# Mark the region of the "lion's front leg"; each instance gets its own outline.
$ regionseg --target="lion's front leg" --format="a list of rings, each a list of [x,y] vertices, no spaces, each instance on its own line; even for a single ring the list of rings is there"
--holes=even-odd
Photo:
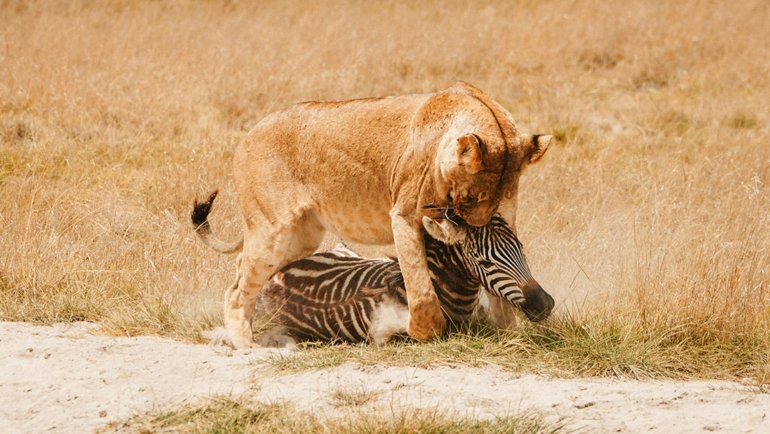
[[[404,279],[410,316],[407,332],[413,338],[423,340],[429,339],[442,333],[445,327],[445,321],[438,298],[435,294],[428,269],[422,233],[420,229],[414,227],[411,222],[393,210],[391,213],[394,241],[401,271]]]

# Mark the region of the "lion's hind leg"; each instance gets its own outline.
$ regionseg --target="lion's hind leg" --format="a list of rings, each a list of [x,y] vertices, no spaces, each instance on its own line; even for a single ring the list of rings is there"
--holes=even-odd
[[[243,251],[239,259],[236,283],[227,289],[224,299],[225,326],[235,348],[246,348],[256,346],[252,337],[252,317],[259,293],[272,274],[288,263],[312,254],[319,245],[324,235],[324,229],[312,211],[303,211],[296,218],[286,219],[287,223],[280,225],[264,225],[246,233]]]

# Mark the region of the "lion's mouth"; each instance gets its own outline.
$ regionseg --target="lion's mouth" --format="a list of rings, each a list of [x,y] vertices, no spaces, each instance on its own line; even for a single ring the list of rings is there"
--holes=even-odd
[[[446,206],[440,206],[434,203],[425,204],[421,207],[428,212],[430,218],[437,220],[441,220],[445,219],[457,225],[464,224],[465,222],[463,218],[456,209],[451,200],[451,195],[447,195],[449,199]]]

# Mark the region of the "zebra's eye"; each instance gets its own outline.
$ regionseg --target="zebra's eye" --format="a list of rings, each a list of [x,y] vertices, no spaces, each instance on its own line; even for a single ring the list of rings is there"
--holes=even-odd
[[[485,259],[478,259],[478,263],[483,267],[489,269],[487,268],[492,268],[494,264],[490,261]]]

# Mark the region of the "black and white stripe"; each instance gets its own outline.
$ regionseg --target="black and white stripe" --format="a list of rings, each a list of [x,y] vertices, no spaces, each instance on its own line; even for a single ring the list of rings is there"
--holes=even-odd
[[[500,217],[496,216],[485,226],[478,228],[467,228],[468,234],[466,240],[460,243],[470,263],[475,267],[484,287],[495,296],[504,298],[514,304],[518,304],[524,301],[522,288],[534,281],[523,251],[523,246],[506,222]]]
[[[372,324],[380,308],[387,303],[407,309],[405,288],[398,262],[392,259],[370,259],[352,256],[349,251],[332,251],[315,254],[287,265],[274,274],[261,293],[261,305],[266,312],[274,315],[274,323],[286,328],[293,337],[304,339],[338,339],[354,342],[370,340]],[[486,226],[479,228],[461,226],[466,232],[458,243],[446,244],[426,234],[425,238],[426,254],[434,288],[448,323],[456,325],[468,321],[477,307],[480,288],[485,288],[492,294],[518,305],[523,299],[521,288],[531,277],[519,240],[501,217],[495,216]]]

